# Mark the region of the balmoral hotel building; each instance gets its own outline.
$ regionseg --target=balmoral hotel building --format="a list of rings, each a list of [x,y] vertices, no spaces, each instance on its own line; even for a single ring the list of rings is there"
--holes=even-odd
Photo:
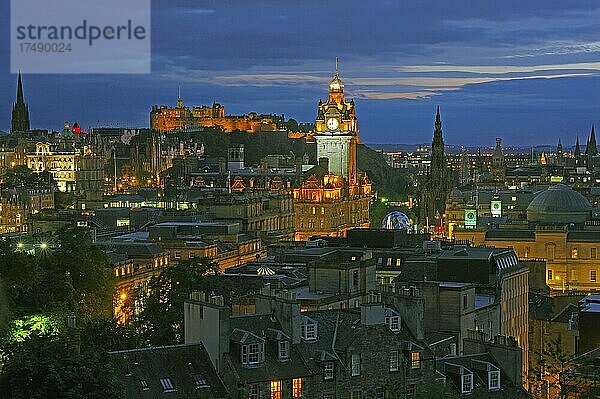
[[[360,143],[354,100],[346,101],[344,94],[344,87],[336,69],[335,74],[329,85],[329,96],[326,102],[319,101],[315,126],[315,131],[309,134],[307,139],[316,142],[318,164],[304,173],[299,187],[294,190],[294,203],[296,231],[296,240],[307,240],[313,235],[336,236],[345,236],[348,229],[359,227],[369,227],[369,208],[371,193],[371,184],[366,175],[357,173],[357,144]]]

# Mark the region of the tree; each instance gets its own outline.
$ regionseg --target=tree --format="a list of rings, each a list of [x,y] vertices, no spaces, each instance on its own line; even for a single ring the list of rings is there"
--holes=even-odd
[[[79,399],[104,398],[123,398],[123,389],[114,372],[107,355],[94,352],[76,353],[68,335],[63,333],[59,335],[49,334],[36,335],[23,342],[13,343],[7,360],[2,366],[0,376],[0,397],[5,398],[28,399],[47,398],[54,397]]]
[[[567,364],[572,355],[564,350],[560,334],[557,338],[551,341],[540,351],[534,352],[537,359],[535,365],[530,371],[529,375],[530,387],[530,391],[535,398],[559,398],[563,397],[560,381],[561,374],[571,367]]]
[[[139,321],[145,338],[152,345],[165,345],[179,343],[183,340],[182,333],[184,314],[184,302],[188,299],[191,292],[198,289],[207,274],[216,273],[220,270],[217,264],[208,258],[192,258],[181,261],[178,265],[168,267],[158,276],[152,278],[149,283],[149,294],[143,298],[143,307]]]
[[[18,165],[5,171],[2,177],[2,185],[9,188],[24,187],[31,187],[48,186],[46,185],[54,186],[54,180],[52,176],[48,171],[44,171],[37,173],[34,172],[26,166],[22,165]]]

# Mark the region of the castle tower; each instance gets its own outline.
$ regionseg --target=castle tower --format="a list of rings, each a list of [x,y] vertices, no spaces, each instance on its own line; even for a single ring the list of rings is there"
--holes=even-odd
[[[329,170],[332,174],[343,177],[348,187],[355,186],[357,182],[356,167],[356,147],[359,142],[357,122],[354,101],[346,101],[344,94],[344,85],[339,76],[336,58],[336,69],[333,77],[329,85],[329,94],[327,102],[319,101],[314,136],[317,149],[317,159],[329,158]]]
[[[17,93],[16,97],[16,101],[13,105],[12,113],[11,132],[26,131],[30,129],[29,111],[27,105],[24,100],[21,73],[19,71],[18,78]]]

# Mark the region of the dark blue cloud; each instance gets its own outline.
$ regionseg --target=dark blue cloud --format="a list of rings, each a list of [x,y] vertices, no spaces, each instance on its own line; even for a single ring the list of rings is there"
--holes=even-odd
[[[598,122],[599,67],[521,71],[508,69],[505,73],[482,71],[404,71],[400,67],[413,65],[506,66],[554,65],[597,62],[600,48],[596,33],[600,7],[597,1],[565,2],[561,0],[484,2],[423,0],[406,2],[345,0],[289,2],[275,1],[231,1],[153,0],[152,21],[153,74],[145,76],[93,75],[26,75],[25,88],[34,127],[59,129],[65,119],[78,120],[82,126],[104,125],[147,126],[150,105],[174,102],[179,83],[187,104],[221,102],[229,113],[272,112],[307,121],[314,119],[317,100],[326,96],[326,82],[331,73],[335,56],[341,57],[341,71],[349,93],[356,96],[361,134],[365,142],[430,142],[435,105],[442,105],[445,131],[448,143],[486,145],[501,135],[508,145],[554,142],[561,136],[566,144],[576,133],[587,134],[591,122]],[[8,5],[1,5],[0,16],[0,131],[8,128],[16,78],[9,73],[8,39],[10,27]],[[533,77],[566,74],[572,77],[548,79],[524,79]],[[436,78],[435,83],[423,82],[421,78]],[[466,79],[460,85],[451,79]]]

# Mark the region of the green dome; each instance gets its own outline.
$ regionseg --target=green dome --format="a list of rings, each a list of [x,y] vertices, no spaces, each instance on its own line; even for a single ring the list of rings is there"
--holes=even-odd
[[[564,184],[557,184],[540,193],[532,200],[527,209],[527,219],[531,222],[538,222],[544,224],[571,224],[569,223],[581,224],[589,219],[592,207],[588,200],[582,195]]]

